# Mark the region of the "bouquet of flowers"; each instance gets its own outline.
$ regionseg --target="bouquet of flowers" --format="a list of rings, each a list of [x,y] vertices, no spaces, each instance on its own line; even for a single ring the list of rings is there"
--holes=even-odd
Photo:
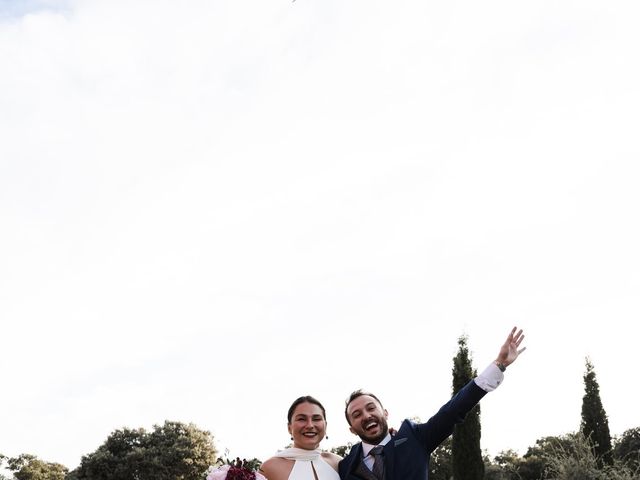
[[[206,473],[206,480],[267,480],[264,476],[255,469],[254,462],[251,462],[238,458],[234,461],[228,461],[224,464],[218,467],[210,466]]]

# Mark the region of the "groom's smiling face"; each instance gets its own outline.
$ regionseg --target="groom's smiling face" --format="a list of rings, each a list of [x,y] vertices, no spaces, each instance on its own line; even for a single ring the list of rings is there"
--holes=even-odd
[[[387,422],[388,414],[376,399],[368,395],[361,395],[354,399],[348,406],[346,411],[350,426],[350,431],[360,437],[361,440],[374,445],[379,443],[388,434],[388,426]]]

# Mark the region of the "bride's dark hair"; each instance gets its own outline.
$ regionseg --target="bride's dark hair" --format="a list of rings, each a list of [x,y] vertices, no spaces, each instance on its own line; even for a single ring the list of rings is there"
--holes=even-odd
[[[326,414],[325,409],[321,403],[318,400],[311,396],[307,395],[308,396],[302,396],[296,399],[291,405],[288,411],[287,416],[288,422],[290,425],[292,418],[293,414],[297,406],[303,403],[311,403],[317,405],[322,410],[322,414],[325,421],[326,421]]]

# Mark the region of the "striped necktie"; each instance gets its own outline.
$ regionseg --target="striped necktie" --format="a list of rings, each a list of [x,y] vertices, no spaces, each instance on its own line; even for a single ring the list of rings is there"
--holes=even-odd
[[[382,453],[383,445],[378,445],[370,450],[369,454],[374,458],[374,462],[373,466],[372,471],[375,477],[379,480],[384,480],[384,468],[383,451]]]

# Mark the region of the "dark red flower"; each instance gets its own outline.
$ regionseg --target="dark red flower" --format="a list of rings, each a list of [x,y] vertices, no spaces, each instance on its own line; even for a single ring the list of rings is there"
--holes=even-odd
[[[256,476],[254,472],[248,469],[241,467],[232,466],[227,473],[226,480],[255,480]]]

